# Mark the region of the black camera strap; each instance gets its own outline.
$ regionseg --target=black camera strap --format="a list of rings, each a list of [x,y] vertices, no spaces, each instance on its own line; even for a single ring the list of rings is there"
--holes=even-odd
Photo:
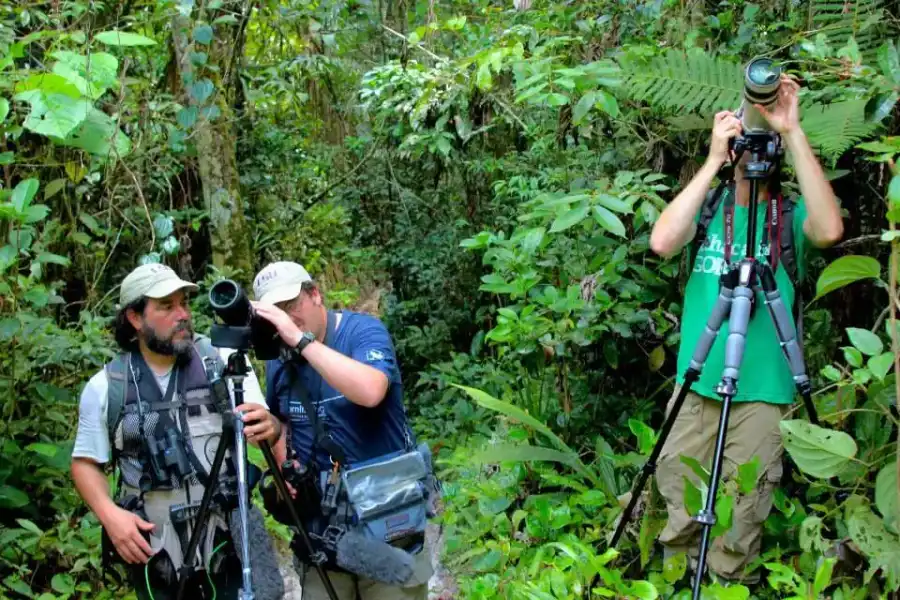
[[[318,447],[324,449],[331,457],[336,462],[343,465],[346,460],[346,455],[342,449],[327,432],[327,425],[318,413],[318,407],[324,394],[325,379],[313,369],[315,376],[319,377],[319,400],[314,407],[306,388],[302,381],[297,385],[300,402],[313,428],[312,445],[310,453],[310,460],[314,462]],[[290,394],[295,386],[300,369],[300,365],[295,359],[282,364],[282,368],[288,368],[288,393]],[[325,337],[322,342],[327,346],[333,341],[336,325],[336,314],[332,311],[328,311]],[[290,431],[290,426],[288,426],[287,442],[288,448],[291,448]],[[280,377],[280,372],[275,376],[275,388]]]
[[[760,253],[764,255],[768,254],[770,265],[775,272],[779,263],[782,245],[782,235],[781,230],[783,203],[781,194],[776,195],[768,194],[767,207],[766,232],[759,244]],[[730,186],[724,191],[725,201],[723,208],[724,234],[724,258],[726,267],[731,264],[732,249],[734,242],[734,221],[735,199],[734,186]],[[753,248],[753,256],[757,253]]]

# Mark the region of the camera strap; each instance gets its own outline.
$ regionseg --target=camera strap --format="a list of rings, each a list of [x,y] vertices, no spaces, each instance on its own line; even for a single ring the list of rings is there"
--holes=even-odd
[[[302,381],[297,385],[300,402],[313,428],[312,445],[310,452],[310,460],[314,461],[318,448],[324,449],[336,463],[345,464],[346,456],[343,450],[327,432],[327,427],[324,419],[321,419],[318,413],[318,407],[324,394],[325,379],[313,369],[314,376],[319,378],[319,400],[314,407],[307,390]],[[294,360],[283,363],[282,368],[288,368],[288,394],[294,389],[297,376],[300,370],[300,365]],[[333,339],[336,328],[336,314],[332,311],[327,311],[326,333],[323,342],[327,347]],[[291,448],[290,427],[288,427],[287,442],[289,448]],[[275,378],[275,388],[280,377],[279,372]]]
[[[761,254],[768,254],[770,265],[774,272],[777,268],[782,248],[782,235],[781,228],[783,205],[781,193],[775,196],[767,193],[767,214],[765,234],[760,241],[759,248]],[[724,258],[726,267],[731,264],[732,249],[734,242],[734,221],[735,199],[734,186],[730,186],[725,192],[725,203],[723,209],[724,233]]]

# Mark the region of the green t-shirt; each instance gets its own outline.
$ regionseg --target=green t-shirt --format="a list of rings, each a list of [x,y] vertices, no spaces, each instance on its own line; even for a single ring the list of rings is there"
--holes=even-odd
[[[755,310],[748,326],[742,362],[734,401],[761,401],[778,404],[789,404],[793,402],[796,390],[790,369],[781,349],[773,321],[760,293],[756,295]],[[720,284],[720,275],[724,269],[724,224],[722,215],[726,199],[724,197],[709,224],[705,242],[691,262],[692,270],[686,287],[677,365],[677,381],[681,385],[699,339],[717,301]],[[722,377],[729,324],[727,318],[723,323],[702,369],[700,377],[692,386],[692,391],[709,398],[720,399],[716,391]],[[803,230],[807,212],[802,198],[798,198],[794,208],[792,224],[795,253],[800,278],[804,275],[807,243]],[[734,239],[731,260],[735,264],[746,254],[748,207],[734,205]],[[794,287],[780,261],[776,273],[777,286],[793,323]],[[768,262],[768,257],[760,253],[759,244],[765,239],[767,202],[760,202],[758,206],[757,227],[757,260]]]

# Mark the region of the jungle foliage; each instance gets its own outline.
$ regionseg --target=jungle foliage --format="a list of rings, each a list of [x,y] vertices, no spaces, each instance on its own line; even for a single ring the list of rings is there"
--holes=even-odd
[[[246,283],[269,260],[297,259],[324,285],[330,303],[379,313],[394,335],[416,432],[435,449],[444,485],[442,558],[453,579],[452,598],[495,599],[688,597],[684,559],[664,560],[654,540],[666,518],[654,493],[616,551],[608,548],[620,502],[654,445],[673,381],[683,286],[689,269],[682,257],[662,261],[648,249],[649,231],[661,211],[704,161],[713,113],[740,105],[743,64],[756,55],[772,56],[802,82],[802,123],[843,205],[846,232],[842,243],[813,257],[805,282],[805,350],[822,427],[810,426],[800,406],[781,425],[793,469],[781,484],[765,528],[759,587],[708,585],[709,597],[877,598],[900,591],[900,529],[897,433],[900,177],[894,162],[900,151],[900,12],[888,0],[588,0],[577,2],[474,0],[423,1],[55,0],[0,3],[0,415],[0,597],[50,599],[119,597],[125,591],[99,567],[99,527],[71,486],[68,470],[81,387],[115,352],[108,328],[122,277],[141,261],[162,261],[203,285],[193,304],[197,330],[211,323],[203,294],[222,275]],[[757,466],[749,463],[719,491],[717,535],[725,535],[734,499],[759,484]],[[707,489],[690,484],[685,502],[698,510]],[[797,190],[788,161],[786,188]]]

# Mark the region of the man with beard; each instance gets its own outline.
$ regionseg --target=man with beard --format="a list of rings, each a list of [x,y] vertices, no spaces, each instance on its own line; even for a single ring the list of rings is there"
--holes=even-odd
[[[213,348],[207,338],[194,335],[186,291],[198,286],[179,278],[171,268],[151,263],[134,269],[121,284],[119,310],[115,319],[115,338],[123,353],[92,377],[81,394],[78,425],[71,468],[76,489],[103,526],[105,560],[119,558],[124,561],[139,598],[174,598],[178,571],[183,564],[195,517],[222,433],[223,420],[232,416],[222,414],[211,391],[209,376],[213,371],[221,375],[231,350]],[[201,572],[196,579],[200,588],[188,590],[187,597],[236,598],[242,578],[230,526],[237,503],[235,468],[229,452],[219,478],[219,493],[198,551],[209,576]],[[251,370],[243,381],[245,402],[236,408],[246,424],[244,430],[249,443],[279,440],[281,424],[270,415],[256,376]],[[261,513],[252,511],[249,530],[255,540],[253,570],[265,569],[268,555],[280,581],[269,538],[264,532]],[[119,470],[119,489],[111,495],[102,466],[110,463]]]

